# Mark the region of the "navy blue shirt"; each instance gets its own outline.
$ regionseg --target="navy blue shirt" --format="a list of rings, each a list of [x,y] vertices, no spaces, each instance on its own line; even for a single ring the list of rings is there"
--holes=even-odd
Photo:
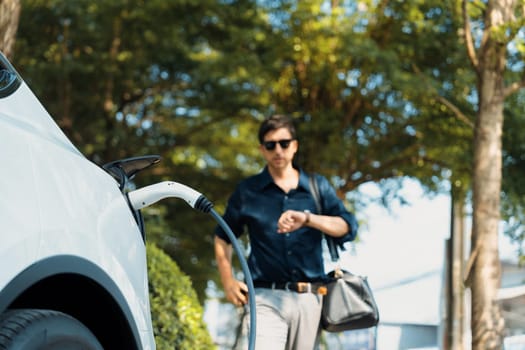
[[[246,228],[249,234],[251,248],[248,263],[253,280],[271,282],[320,281],[324,279],[325,275],[322,251],[322,232],[308,227],[304,227],[289,233],[277,233],[277,221],[281,214],[288,209],[303,211],[308,210],[313,213],[317,212],[315,201],[310,193],[308,174],[300,170],[300,174],[298,187],[286,193],[274,183],[272,178],[266,167],[261,173],[243,180],[237,187],[229,199],[227,207],[223,217],[237,238],[244,233]],[[316,174],[323,210],[323,215],[340,216],[348,223],[349,232],[335,241],[340,245],[355,238],[358,226],[354,215],[346,210],[342,202],[336,195],[335,191],[326,178],[320,175]],[[217,226],[215,234],[226,242],[231,243],[228,237],[221,227]]]

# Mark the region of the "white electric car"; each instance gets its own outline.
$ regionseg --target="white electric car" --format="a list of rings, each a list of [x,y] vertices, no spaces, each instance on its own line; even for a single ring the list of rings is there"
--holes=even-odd
[[[155,349],[150,311],[143,227],[139,211],[130,206],[124,190],[127,181],[140,170],[157,162],[159,157],[149,156],[118,161],[100,167],[85,158],[63,133],[5,57],[0,53],[0,317],[0,349],[114,349],[118,350]]]

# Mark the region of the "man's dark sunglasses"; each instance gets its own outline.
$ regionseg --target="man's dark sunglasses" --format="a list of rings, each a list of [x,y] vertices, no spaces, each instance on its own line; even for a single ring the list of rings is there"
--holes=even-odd
[[[293,139],[283,139],[285,140],[271,141],[267,141],[263,142],[263,146],[264,146],[266,150],[270,151],[275,149],[278,142],[282,149],[284,149],[288,148]]]

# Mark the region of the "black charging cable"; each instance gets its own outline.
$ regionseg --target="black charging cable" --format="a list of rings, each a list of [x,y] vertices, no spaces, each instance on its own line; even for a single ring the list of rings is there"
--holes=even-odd
[[[205,213],[210,213],[227,235],[240,262],[245,278],[248,289],[248,296],[250,316],[249,341],[249,350],[255,350],[256,311],[255,300],[255,291],[251,274],[241,248],[237,239],[227,224],[219,214],[213,209],[213,205],[205,196],[191,188],[183,184],[171,181],[166,181],[148,186],[126,193],[131,207],[135,210],[139,210],[156,202],[164,198],[173,197],[183,199],[193,208]]]
[[[242,270],[245,276],[246,283],[248,288],[249,310],[250,321],[248,349],[253,350],[255,349],[256,320],[255,293],[253,280],[247,263],[237,239],[230,228],[221,216],[213,209],[213,205],[205,196],[201,195],[195,203],[194,208],[205,213],[210,213],[227,235],[231,242],[234,250],[236,253],[240,262]]]

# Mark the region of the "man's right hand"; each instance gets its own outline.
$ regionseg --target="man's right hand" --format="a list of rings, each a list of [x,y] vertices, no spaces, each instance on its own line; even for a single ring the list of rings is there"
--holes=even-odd
[[[247,304],[248,300],[248,289],[246,284],[235,279],[232,273],[231,259],[232,257],[232,245],[215,235],[214,245],[217,264],[225,294],[227,300],[237,306],[241,306]]]
[[[224,286],[224,290],[226,298],[228,301],[237,306],[241,306],[247,304],[248,300],[248,288],[246,284],[240,281],[234,279],[227,285]]]

